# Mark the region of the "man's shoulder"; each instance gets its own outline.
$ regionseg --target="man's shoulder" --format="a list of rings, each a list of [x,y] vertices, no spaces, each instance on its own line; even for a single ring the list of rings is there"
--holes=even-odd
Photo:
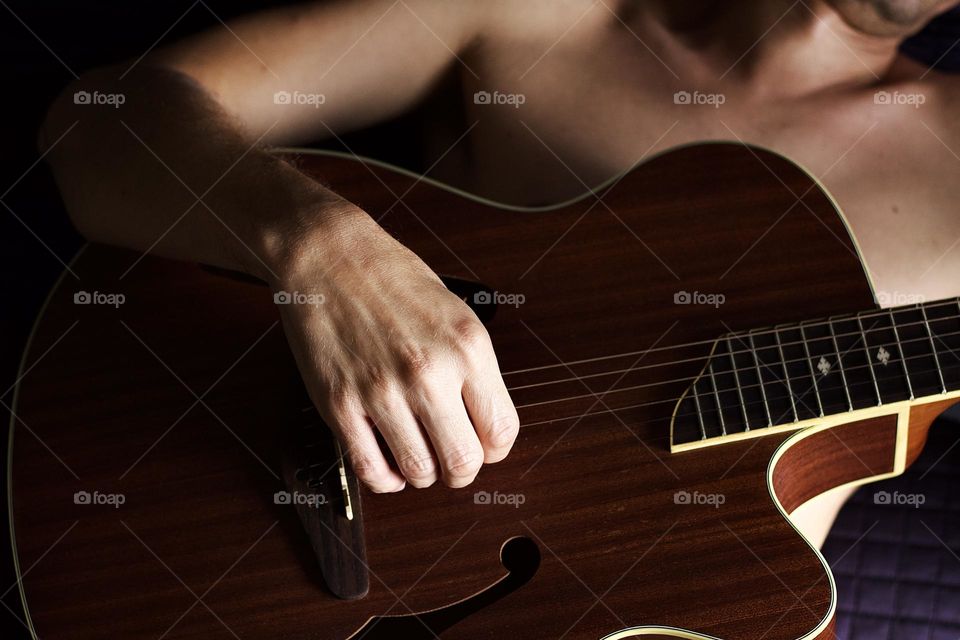
[[[899,93],[896,99],[912,101],[917,111],[917,117],[935,131],[950,137],[945,142],[960,145],[960,105],[960,74],[931,71],[920,80],[904,83],[896,89]],[[957,146],[957,154],[960,155],[960,146]]]
[[[467,0],[480,8],[481,27],[485,34],[494,39],[501,37],[508,39],[553,38],[558,39],[573,35],[578,30],[589,30],[591,25],[604,24],[618,20],[618,1],[598,2],[594,0],[525,0],[521,3],[514,0]]]

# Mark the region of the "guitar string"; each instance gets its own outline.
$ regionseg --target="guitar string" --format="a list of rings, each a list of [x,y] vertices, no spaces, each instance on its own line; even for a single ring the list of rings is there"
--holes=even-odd
[[[705,355],[691,357],[664,362],[581,375],[574,375],[570,377],[538,383],[533,383],[508,387],[511,390],[518,390],[605,376],[667,366],[703,361],[708,357]],[[856,336],[860,339],[850,348],[858,348],[866,334],[885,330],[892,331],[892,327],[871,328],[860,331],[836,334],[836,338],[852,337]],[[778,349],[777,344],[739,350],[727,351],[714,355],[725,356],[758,353],[766,349]],[[808,345],[815,341],[832,340],[832,336],[821,336],[798,341],[782,342],[779,346],[784,347],[800,345]],[[923,337],[891,341],[891,346],[907,344],[918,341],[928,342],[929,337]],[[781,363],[789,364],[805,362],[807,358],[800,358],[791,360],[783,360],[777,359],[768,364],[777,365]],[[923,320],[913,323],[906,323],[898,325],[898,329],[926,324]],[[755,366],[747,366],[729,370],[730,373],[754,370]],[[712,341],[711,344],[734,339],[725,335]],[[956,332],[934,334],[939,338],[954,336]],[[958,320],[959,318],[931,319],[932,324],[941,320]],[[682,378],[676,380],[693,380],[695,376],[688,378]]]
[[[651,353],[711,344],[728,336],[734,338],[739,335],[746,337],[751,335],[755,337],[773,334],[779,331],[806,329],[830,325],[834,322],[853,321],[858,318],[862,320],[875,317],[888,317],[893,314],[920,310],[923,306],[919,304],[914,306],[893,308],[874,312],[865,312],[861,314],[834,316],[825,320],[781,325],[770,329],[734,332],[720,337],[645,349],[575,360],[552,364],[501,372],[501,376],[506,376],[593,362]],[[931,309],[949,305],[957,305],[960,309],[960,297],[927,304],[924,308]],[[930,322],[935,322],[959,319],[960,315],[952,315],[947,317],[931,319]],[[869,331],[892,330],[892,326],[866,330]],[[916,323],[910,323],[895,326],[900,327],[923,324],[923,320]],[[844,335],[858,335],[858,331]],[[789,344],[804,344],[800,341]],[[742,351],[749,353],[750,349]]]
[[[522,421],[521,428],[529,427],[577,418],[581,419],[593,416],[655,406],[668,403],[674,405],[678,402],[677,396],[660,400],[604,409],[582,413],[577,413],[531,422]],[[645,419],[643,424],[654,424],[665,421],[696,416],[697,411],[689,411],[684,413],[673,414],[652,419]],[[816,389],[812,385],[807,391],[799,395],[795,394],[775,397],[773,401],[782,401],[791,400],[795,397],[804,397]],[[780,422],[779,420],[770,425],[765,425],[751,429],[751,431],[760,431],[771,427],[791,424],[797,421]],[[769,405],[769,401],[756,400],[744,403],[736,403],[740,406],[751,407],[765,404]],[[850,383],[847,388],[863,386],[872,386],[872,380]],[[937,368],[914,372],[914,376],[937,373]],[[825,417],[849,412],[849,409],[845,408],[843,410],[825,413]],[[315,412],[316,410],[312,404],[303,408],[304,412]],[[916,359],[930,356],[911,356],[904,360]],[[868,407],[855,408],[855,410],[876,406],[872,402]],[[516,407],[520,409],[535,405],[524,405]],[[723,406],[728,411],[732,410],[733,406]],[[900,360],[898,359],[890,359],[891,364]],[[822,416],[814,415],[810,419],[815,419]],[[846,403],[842,402],[842,406],[847,407]],[[614,393],[621,390],[615,390],[609,393]],[[603,392],[598,396],[605,397]],[[931,393],[930,396],[934,396],[938,393]],[[756,388],[760,385],[750,385]],[[840,390],[838,385],[834,390]],[[588,395],[582,397],[595,397]],[[784,416],[791,412],[787,411]],[[542,403],[551,404],[555,402]]]
[[[721,340],[737,338],[737,333],[732,333],[718,338],[624,353],[506,372],[501,375],[508,375],[628,356],[716,343]],[[640,389],[684,382],[693,382],[703,375],[699,373],[693,376],[609,390],[597,394],[591,393],[540,402],[517,405],[517,410],[599,396],[601,399],[611,394]],[[893,314],[913,310],[919,310],[921,305],[908,308],[892,309],[854,316],[838,316],[825,321],[783,326],[779,329],[749,332],[744,336],[757,336],[770,334],[777,331],[822,326],[839,321],[861,319],[871,317],[889,317]],[[510,391],[575,381],[588,378],[679,364],[687,362],[707,360],[707,355],[675,361],[652,364],[623,370],[603,372],[541,383],[508,387]],[[895,324],[880,328],[871,327],[864,330],[837,335],[836,337],[846,337],[857,336],[858,340],[849,350],[857,349],[871,331],[893,330],[894,326],[900,328],[911,326],[927,325],[937,322],[955,320],[960,316],[950,316],[911,323]],[[663,400],[643,403],[583,414],[584,416],[643,407],[666,403],[676,403],[679,398],[670,398]],[[776,348],[776,344],[752,349],[737,350],[725,352],[719,355],[726,356],[748,353],[753,354],[762,349]],[[900,347],[905,344],[930,341],[930,335],[904,340],[895,340],[890,344]],[[902,358],[889,358],[886,363],[905,362],[922,358],[930,358],[934,355],[919,354]],[[741,385],[717,390],[717,393],[732,393],[740,389],[761,388],[761,383],[750,385]],[[838,354],[838,360],[842,369],[846,371],[854,371],[875,368],[869,361],[866,365],[857,365],[843,368],[842,356]],[[816,337],[805,340],[781,343],[781,346],[801,345],[812,341],[831,339],[830,337]],[[808,361],[806,358],[770,362],[771,366],[784,366]],[[756,365],[719,372],[720,375],[738,373],[744,371],[756,371]],[[930,304],[926,308],[938,307],[953,304],[960,306],[960,298]],[[848,389],[858,385],[873,385],[875,375],[871,372],[871,380],[847,385]],[[523,425],[527,426],[571,418],[577,416],[566,416]],[[914,376],[942,371],[942,368],[913,372]],[[960,335],[960,331],[936,335],[937,339]],[[689,417],[697,413],[678,414],[678,417]],[[759,401],[745,404],[743,406],[764,403]],[[788,399],[792,401],[794,396],[786,396],[778,399]],[[760,366],[769,368],[766,362]]]
[[[698,375],[687,378],[678,378],[666,381],[661,381],[593,393],[588,393],[564,398],[517,405],[516,410],[526,409],[588,398],[595,398],[600,401],[613,394],[647,388],[694,381],[702,376]],[[669,398],[598,411],[559,417],[532,423],[524,423],[524,427],[577,417],[645,407],[668,403],[677,404],[679,396]],[[821,393],[819,387],[811,386],[803,395],[791,394],[773,397],[774,401],[789,401],[793,402],[795,398],[802,397],[813,391],[817,394]],[[933,355],[920,354],[901,358],[889,358],[887,366],[931,357]],[[914,377],[953,368],[960,367],[960,362],[951,366],[915,371],[910,374]],[[873,375],[869,380],[859,381],[846,385],[848,389],[858,386],[873,385]],[[782,380],[762,382],[765,389],[773,385],[775,389],[786,386]],[[874,368],[872,364],[845,367],[845,371],[855,371]],[[717,389],[717,394],[736,393],[738,386]],[[769,401],[760,400],[746,403],[736,403],[741,406],[751,406],[765,403],[769,405]],[[761,382],[739,386],[740,390],[760,388]],[[677,417],[696,416],[697,412],[677,413]],[[906,343],[928,340],[924,337],[901,342]],[[828,387],[827,390],[834,391],[841,389],[842,385]],[[305,406],[303,411],[314,411],[312,405]],[[720,371],[720,375],[733,373],[732,371]],[[806,359],[789,361],[797,364]],[[960,335],[960,331],[946,335]],[[817,381],[823,381],[826,377],[818,377]],[[747,369],[754,372],[755,366]],[[724,408],[731,409],[725,405]]]
[[[593,411],[585,413],[578,413],[531,422],[521,421],[521,428],[524,428],[571,419],[581,419],[593,416],[648,407],[665,403],[676,404],[678,398],[670,398],[661,400]],[[643,420],[644,425],[697,416],[696,411],[661,416],[656,418]],[[772,425],[764,423],[761,427],[753,427],[748,430],[759,432],[774,427],[792,424],[800,421],[788,421],[784,422],[777,420]],[[849,413],[846,402],[842,402],[843,409],[836,411],[825,411],[824,417]],[[744,403],[739,406],[752,407],[765,404],[763,399]],[[849,387],[862,386],[872,386],[872,381],[852,383]],[[936,373],[936,369],[929,369],[915,373],[916,375]],[[855,407],[854,411],[877,406],[875,403],[865,407]],[[804,420],[822,418],[818,414]],[[805,396],[814,389],[811,387],[807,392],[800,395]],[[733,407],[725,406],[724,410],[731,411]],[[777,400],[787,400],[786,396],[777,398]],[[784,413],[784,417],[792,412],[788,410]],[[939,395],[935,393],[929,395]]]
[[[639,389],[691,381],[698,379],[699,375],[689,379],[676,379],[668,381],[656,382],[609,390],[604,392],[588,393],[564,398],[517,405],[517,410],[553,404],[587,398],[605,397],[609,395],[629,391],[634,391]],[[736,386],[717,390],[717,394],[735,393],[738,388],[742,390],[751,389],[760,389],[760,382],[753,384]],[[891,358],[888,362],[888,366],[897,363],[907,362],[923,358],[931,358],[929,355],[921,354],[902,358]],[[949,366],[914,372],[910,375],[916,377],[925,374],[960,367],[960,360],[958,363]],[[843,368],[847,372],[871,369],[871,364]],[[772,384],[786,387],[786,383],[781,379],[774,381],[764,381],[764,390]],[[847,385],[850,389],[854,384],[867,384],[872,386],[873,380],[872,375],[870,379]],[[774,399],[791,399],[798,396],[795,393]],[[679,398],[675,397],[671,399],[658,401],[652,403],[667,402],[676,402]],[[826,378],[822,376],[817,378],[818,383]],[[835,389],[842,389],[842,385],[838,385]],[[712,391],[703,395],[713,395]]]
[[[705,362],[709,357],[702,356],[661,363],[656,363],[624,369],[570,377],[552,381],[523,385],[507,386],[509,392],[580,381],[587,378],[599,377],[621,373],[639,372],[646,369],[653,369],[691,362]],[[610,392],[616,392],[684,382],[691,382],[703,376],[699,372],[691,376],[610,390]],[[767,362],[759,361],[759,367],[767,369],[808,362],[807,357],[784,360],[778,359]],[[776,344],[752,350],[745,350],[715,354],[708,359],[723,358],[734,354],[757,353],[763,349],[777,349]],[[720,370],[716,375],[752,372],[757,370],[757,364],[726,370]],[[869,364],[846,367],[842,363],[843,353],[837,358],[840,367],[847,371],[870,369],[880,365]],[[927,336],[891,342],[891,349],[895,344],[900,346],[920,342],[927,343],[931,339]],[[555,402],[562,402],[591,395],[576,396],[547,401],[534,404],[547,404]],[[960,331],[935,334],[938,339],[947,338],[960,335]],[[859,350],[864,347],[861,340],[851,346],[848,351]],[[933,357],[933,353],[907,356],[906,360],[923,357]],[[718,389],[719,393],[736,391],[737,387]],[[900,359],[890,357],[886,363],[898,362]],[[813,340],[830,340],[829,336]],[[741,389],[750,387],[740,385]],[[946,350],[951,351],[949,345]]]

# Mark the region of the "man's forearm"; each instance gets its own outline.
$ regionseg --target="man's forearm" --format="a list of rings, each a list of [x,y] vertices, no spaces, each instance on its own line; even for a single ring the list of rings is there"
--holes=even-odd
[[[244,130],[244,121],[270,131],[270,111],[258,102],[262,87],[233,102],[237,121],[202,87],[178,72],[142,66],[119,82],[111,70],[89,74],[68,89],[52,109],[41,137],[75,226],[90,239],[244,271],[265,279],[277,290],[323,293],[324,305],[280,304],[277,310],[306,387],[323,419],[336,433],[359,478],[376,492],[398,491],[407,483],[422,488],[440,480],[454,488],[471,483],[482,465],[503,460],[519,433],[519,420],[500,371],[488,333],[470,308],[420,259],[381,228],[369,215],[260,148],[259,142],[289,141],[290,132],[270,138],[264,131]],[[109,99],[92,94],[123,94],[122,105],[114,109]],[[86,91],[90,100],[73,101],[76,91]]]
[[[120,72],[109,70],[91,72],[70,86],[53,105],[40,135],[41,150],[47,154],[74,225],[89,239],[172,257],[241,270],[270,281],[293,250],[290,242],[350,206],[328,190],[261,148],[270,131],[243,131],[203,89],[186,76],[170,70],[146,67],[133,71],[121,81],[114,80]]]

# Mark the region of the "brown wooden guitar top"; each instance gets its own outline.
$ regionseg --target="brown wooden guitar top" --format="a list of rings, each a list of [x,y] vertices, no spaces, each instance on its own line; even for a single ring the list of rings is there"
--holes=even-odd
[[[335,156],[302,156],[298,165],[365,209],[440,274],[482,283],[497,292],[524,294],[522,306],[501,305],[487,324],[504,372],[536,368],[506,377],[521,416],[521,435],[506,462],[484,468],[472,486],[361,495],[370,583],[367,597],[346,602],[328,593],[295,510],[272,499],[283,486],[280,469],[282,434],[299,416],[304,400],[269,290],[193,266],[147,256],[121,279],[138,254],[91,245],[55,290],[29,345],[15,407],[11,480],[16,552],[31,623],[40,638],[346,639],[368,623],[367,639],[405,622],[374,619],[440,610],[419,620],[408,616],[402,637],[592,639],[633,626],[672,627],[730,640],[803,638],[831,617],[831,581],[820,559],[773,504],[767,485],[767,464],[787,433],[670,455],[669,419],[676,401],[709,352],[709,340],[731,331],[870,309],[874,303],[856,249],[829,198],[796,165],[770,153],[724,143],[677,150],[647,162],[596,197],[541,211],[510,210],[470,199],[386,167]],[[500,551],[514,537],[532,541],[541,561],[529,581],[475,610],[449,609],[505,578]],[[785,458],[776,480],[785,495],[806,496],[808,480],[828,468],[831,458],[811,442],[807,458]],[[691,342],[706,341],[695,357],[680,363],[671,349],[564,366],[558,364]],[[890,428],[879,418],[839,434],[854,447],[866,447]],[[678,291],[721,292],[727,301],[721,307],[673,304]],[[124,293],[121,306],[73,304],[77,291]],[[74,504],[75,492],[124,495],[123,505]],[[678,493],[724,495],[722,505],[678,503]],[[889,472],[888,450],[875,445],[876,457],[864,454],[873,473]],[[523,497],[522,503],[484,504],[475,492]]]

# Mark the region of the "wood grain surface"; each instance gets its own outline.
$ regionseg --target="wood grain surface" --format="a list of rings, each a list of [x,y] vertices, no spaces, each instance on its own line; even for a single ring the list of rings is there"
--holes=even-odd
[[[297,164],[364,208],[438,272],[525,297],[520,306],[500,305],[487,324],[508,383],[521,410],[522,432],[508,460],[485,468],[466,489],[405,490],[401,495],[361,495],[371,585],[367,597],[346,602],[329,594],[293,507],[274,504],[273,493],[281,489],[280,450],[284,430],[297,419],[304,400],[269,290],[190,265],[147,257],[120,278],[140,256],[120,249],[89,246],[53,294],[30,345],[17,398],[12,461],[13,514],[17,554],[30,616],[40,638],[346,638],[365,625],[364,638],[405,625],[402,637],[485,638],[515,637],[596,639],[634,625],[667,625],[728,639],[790,640],[804,636],[828,615],[831,593],[822,562],[777,510],[769,497],[765,471],[784,434],[669,455],[669,416],[685,382],[702,367],[709,343],[681,364],[672,346],[719,337],[720,333],[873,308],[872,296],[847,230],[828,199],[803,172],[779,156],[735,145],[715,144],[683,149],[649,161],[602,193],[549,211],[513,211],[477,202],[384,167],[339,157],[303,156]],[[452,618],[389,619],[448,607],[482,593],[507,575],[500,556],[508,540],[531,541],[540,561],[531,579],[484,606],[460,608]],[[790,495],[804,496],[811,467],[830,457],[784,468],[777,485]],[[722,307],[673,304],[676,291],[722,292]],[[76,291],[124,293],[120,307],[73,304]],[[123,505],[74,504],[77,491],[124,495]],[[515,497],[506,502],[476,500],[476,492]],[[633,354],[567,366],[561,363],[620,353]]]

